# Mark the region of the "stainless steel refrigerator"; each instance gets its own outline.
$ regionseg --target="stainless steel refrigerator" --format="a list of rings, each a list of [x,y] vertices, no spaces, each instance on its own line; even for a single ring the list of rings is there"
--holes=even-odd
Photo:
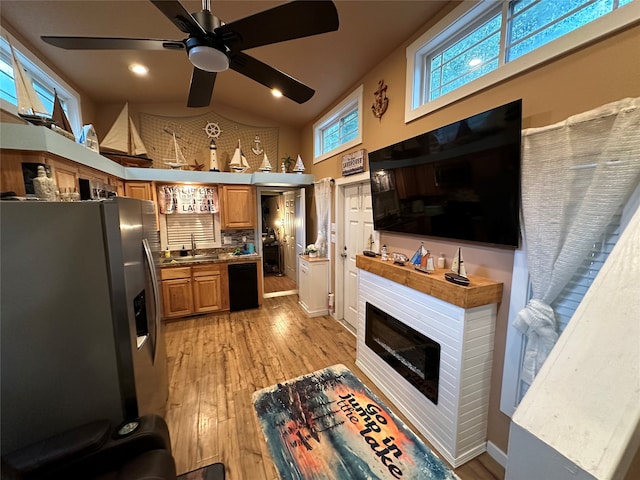
[[[167,362],[162,324],[160,319],[161,301],[155,262],[161,252],[153,202],[124,198],[114,198],[109,200],[80,202],[0,201],[0,297],[1,383],[0,416],[2,453],[83,423],[100,418],[108,418],[116,422],[149,413],[164,414],[168,395]]]

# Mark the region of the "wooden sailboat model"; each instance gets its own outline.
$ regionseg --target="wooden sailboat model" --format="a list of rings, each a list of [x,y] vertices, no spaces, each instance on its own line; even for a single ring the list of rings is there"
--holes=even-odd
[[[420,271],[424,273],[430,273],[435,270],[433,258],[430,253],[428,249],[425,248],[424,243],[421,243],[421,245],[412,257],[410,261],[414,266],[415,269]]]
[[[50,128],[60,134],[75,142],[76,140],[73,130],[69,121],[65,113],[57,93],[54,89],[54,102],[53,106],[52,119],[54,123]]]
[[[18,110],[18,115],[22,118],[31,123],[37,125],[43,125],[49,127],[55,123],[43,105],[33,87],[32,80],[19,61],[12,45],[9,42],[12,58],[12,65],[15,85]]]
[[[452,264],[451,271],[463,277],[467,277],[466,271],[462,257],[461,250],[462,249],[458,248],[456,254],[453,259]]]
[[[238,145],[230,162],[229,166],[232,172],[239,173],[245,173],[250,167],[246,158],[243,153],[241,149],[240,140],[238,140]]]
[[[105,156],[113,160],[126,166],[151,166],[152,161],[147,156],[147,150],[128,112],[128,103],[126,103],[113,125],[100,144],[100,153]]]
[[[165,160],[164,163],[169,166],[173,169],[181,169],[188,166],[188,164],[179,146],[175,132],[170,132],[172,137],[172,141],[169,153],[173,155]],[[168,134],[169,131],[165,129]]]
[[[259,171],[266,172],[270,172],[272,169],[272,167],[267,156],[266,152],[264,152],[263,159],[263,161],[259,168]]]
[[[301,158],[299,154],[297,157],[297,160],[293,169],[293,172],[300,174],[303,172],[304,172],[305,168]]]

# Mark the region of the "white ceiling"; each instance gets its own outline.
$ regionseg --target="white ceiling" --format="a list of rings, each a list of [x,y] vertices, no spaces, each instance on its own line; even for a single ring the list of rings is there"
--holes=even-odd
[[[21,35],[96,104],[120,103],[126,101],[137,103],[186,103],[192,68],[184,51],[75,51],[59,49],[43,42],[39,35],[153,38],[182,40],[185,36],[150,2],[142,0],[73,0],[21,1],[1,0],[0,20]],[[363,76],[434,16],[446,4],[445,0],[336,0],[340,26],[338,31],[247,50],[248,54],[290,75],[316,90],[315,97],[301,105],[286,98],[274,99],[267,88],[231,70],[218,74],[210,107],[215,110],[216,104],[225,104],[275,121],[281,124],[299,127],[311,121],[352,87]],[[286,2],[267,0],[211,0],[211,11],[226,23]],[[127,66],[134,61],[149,66],[150,72],[146,78],[133,77]],[[202,9],[201,1],[186,0],[181,2],[190,13]]]

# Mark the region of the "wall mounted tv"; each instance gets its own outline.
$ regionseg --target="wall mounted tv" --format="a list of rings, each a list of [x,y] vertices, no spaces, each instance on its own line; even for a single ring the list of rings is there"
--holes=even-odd
[[[369,164],[373,204],[374,228],[378,230],[513,247],[518,247],[519,233],[521,132],[522,115],[520,99],[369,153]]]

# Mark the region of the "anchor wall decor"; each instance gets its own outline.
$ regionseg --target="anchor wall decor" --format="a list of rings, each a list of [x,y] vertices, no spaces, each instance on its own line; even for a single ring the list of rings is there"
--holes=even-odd
[[[371,108],[373,113],[376,118],[381,119],[381,118],[387,110],[389,101],[386,95],[387,87],[388,86],[384,84],[384,80],[380,80],[378,83],[378,89],[374,92],[375,100]]]

